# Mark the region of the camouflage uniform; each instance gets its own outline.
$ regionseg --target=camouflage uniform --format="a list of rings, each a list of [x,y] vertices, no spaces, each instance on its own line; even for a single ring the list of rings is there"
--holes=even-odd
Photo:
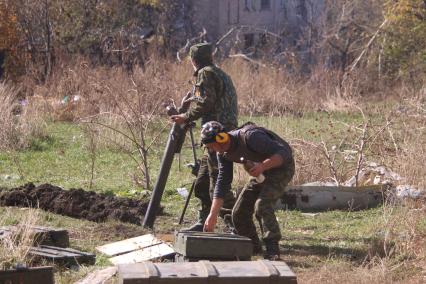
[[[193,74],[196,79],[194,86],[194,97],[192,100],[191,108],[185,113],[186,121],[193,121],[201,118],[201,124],[213,120],[221,122],[227,130],[233,130],[237,125],[237,121],[238,113],[236,92],[231,79],[225,72],[212,63],[212,45],[203,43],[192,46],[190,50],[190,55],[200,68]],[[201,206],[199,223],[203,223],[210,211],[212,196],[218,173],[218,165],[216,153],[207,153],[202,158],[198,175],[196,179],[194,188],[195,196],[201,200]],[[229,213],[235,201],[234,195],[230,192],[224,197],[224,208],[228,208]],[[221,210],[221,217],[225,214],[227,210]]]
[[[281,238],[280,228],[274,213],[274,205],[284,192],[285,187],[290,181],[294,174],[295,166],[291,148],[286,142],[273,132],[261,127],[257,127],[251,123],[241,128],[228,132],[232,142],[231,147],[228,151],[223,154],[219,154],[219,162],[222,168],[229,170],[226,166],[226,163],[233,162],[240,163],[242,158],[256,162],[261,162],[275,154],[279,154],[283,159],[283,163],[280,167],[274,168],[264,172],[265,179],[262,183],[258,183],[255,178],[251,178],[239,195],[232,211],[232,220],[238,234],[251,238],[256,252],[261,252],[261,244],[253,220],[253,213],[261,224],[262,237],[267,249],[267,255],[279,255],[279,250],[278,243]],[[230,183],[228,178],[224,178],[223,187]],[[222,179],[222,170],[218,177]],[[222,191],[220,184],[217,191]]]
[[[262,236],[263,241],[267,244],[270,242],[278,242],[281,238],[280,228],[274,213],[274,206],[278,199],[283,195],[285,187],[290,181],[294,174],[294,163],[290,163],[286,169],[279,173],[271,174],[265,174],[265,181],[262,183],[258,183],[255,178],[251,178],[238,197],[232,212],[232,218],[236,231],[241,235],[246,236],[252,239],[256,251],[259,251],[261,246],[252,217],[254,213],[261,226]]]

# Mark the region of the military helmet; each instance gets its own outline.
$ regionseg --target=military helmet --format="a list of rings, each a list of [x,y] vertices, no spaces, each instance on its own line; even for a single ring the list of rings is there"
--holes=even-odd
[[[206,65],[212,63],[212,45],[209,43],[199,43],[192,46],[191,47],[189,53],[190,57],[198,64],[202,65]]]
[[[224,126],[220,123],[216,121],[211,121],[202,125],[201,134],[201,141],[203,144],[207,144],[215,142],[219,142],[217,140],[218,133],[219,134],[224,132]]]

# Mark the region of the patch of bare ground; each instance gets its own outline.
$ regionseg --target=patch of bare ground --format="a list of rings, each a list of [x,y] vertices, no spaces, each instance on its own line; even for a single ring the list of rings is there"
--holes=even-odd
[[[30,183],[21,187],[10,189],[6,189],[0,190],[0,206],[10,206],[39,208],[47,211],[66,216],[98,222],[103,222],[109,219],[129,223],[140,225],[148,205],[149,200],[141,200],[117,197],[112,195],[103,194],[99,194],[92,191],[86,191],[82,189],[75,189],[65,190],[59,187],[48,184],[44,184],[39,186]],[[162,213],[160,208],[158,214]]]

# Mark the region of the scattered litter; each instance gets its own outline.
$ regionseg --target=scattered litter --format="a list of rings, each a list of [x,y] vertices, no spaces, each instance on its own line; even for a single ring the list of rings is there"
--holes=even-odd
[[[302,216],[309,217],[315,217],[321,214],[319,213],[301,213]]]
[[[27,99],[23,99],[19,101],[19,104],[22,106],[26,106],[30,103],[29,102]]]
[[[400,185],[395,188],[395,193],[398,198],[404,198],[409,197],[407,198],[412,198],[416,199],[422,197],[424,194],[425,196],[425,191],[423,190],[416,189],[413,187],[409,185]]]
[[[181,197],[186,198],[188,197],[189,193],[187,189],[188,188],[183,187],[182,188],[178,188],[176,189],[178,193]]]
[[[376,185],[383,184],[393,184],[398,181],[402,181],[402,177],[398,174],[388,169],[384,166],[381,166],[376,163],[371,162],[364,168],[360,170],[358,177],[358,186]],[[341,185],[346,186],[356,186],[356,178],[357,177],[353,176]]]
[[[61,100],[61,104],[67,104],[69,100],[69,98],[70,97],[66,96]]]
[[[6,181],[18,180],[21,178],[17,175],[2,175],[2,179]]]
[[[295,233],[298,233],[304,235],[312,235],[314,234],[314,230],[307,230],[300,229],[292,231]]]

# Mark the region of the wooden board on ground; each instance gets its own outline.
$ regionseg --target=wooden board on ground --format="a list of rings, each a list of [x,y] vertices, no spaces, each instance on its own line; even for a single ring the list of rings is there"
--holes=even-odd
[[[0,240],[5,237],[16,232],[26,230],[30,230],[32,235],[34,245],[47,245],[65,248],[69,246],[69,235],[67,230],[63,229],[52,228],[37,226],[33,226],[26,228],[22,228],[22,229],[17,226],[9,226],[5,227],[0,227]]]
[[[152,260],[168,256],[174,255],[175,251],[172,247],[163,243],[161,243],[156,245],[148,247],[128,253],[117,256],[109,259],[112,263],[116,265],[121,264],[128,264],[137,263],[145,261]]]
[[[81,264],[94,265],[97,257],[93,254],[79,251],[74,249],[68,248],[62,248],[50,246],[41,246],[39,247],[32,247],[29,252],[31,254],[37,258],[41,258],[49,260],[57,264],[67,266],[77,265]]]
[[[0,271],[0,283],[21,284],[31,284],[36,283],[53,284],[54,280],[53,267],[38,267],[36,268],[27,268],[16,270]]]
[[[120,241],[112,243],[97,247],[96,249],[101,252],[107,255],[111,256],[115,256],[123,254],[142,249],[152,246],[157,245],[162,243],[162,241],[158,239],[151,234],[148,234],[141,236]]]
[[[109,267],[101,270],[97,270],[93,272],[88,275],[83,279],[75,283],[76,284],[104,284],[114,276],[117,272],[117,267],[113,266],[115,267]]]

